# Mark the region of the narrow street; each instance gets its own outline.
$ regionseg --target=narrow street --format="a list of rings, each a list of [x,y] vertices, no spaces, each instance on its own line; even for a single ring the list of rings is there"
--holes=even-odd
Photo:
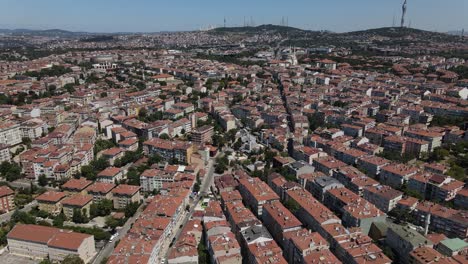
[[[139,209],[137,211],[134,216],[127,220],[127,221],[124,225],[120,230],[118,230],[119,233],[117,237],[111,242],[107,242],[103,249],[100,250],[94,259],[92,263],[95,264],[100,264],[105,258],[110,256],[115,247],[115,243],[124,237],[130,229],[132,225],[140,215],[142,211],[143,205],[141,205]]]
[[[167,260],[169,253],[170,249],[169,245],[170,245],[172,241],[177,241],[184,227],[191,217],[197,204],[198,204],[201,198],[201,193],[208,192],[210,187],[213,183],[214,175],[214,168],[215,158],[210,158],[206,167],[208,169],[206,173],[204,178],[202,179],[202,183],[200,187],[200,191],[198,196],[193,199],[190,203],[190,207],[189,212],[184,210],[184,214],[175,226],[171,233],[170,237],[166,239],[161,247],[160,254],[158,261]],[[182,226],[182,228],[179,227]]]

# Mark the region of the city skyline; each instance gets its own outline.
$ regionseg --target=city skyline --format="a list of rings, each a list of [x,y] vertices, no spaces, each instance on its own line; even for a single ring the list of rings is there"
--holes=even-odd
[[[19,28],[36,29],[61,29],[73,31],[99,32],[103,33],[128,32],[189,31],[223,26],[225,21],[227,27],[244,26],[246,20],[248,25],[275,24],[282,24],[287,17],[288,26],[312,30],[329,30],[337,32],[343,32],[398,25],[401,17],[401,7],[403,0],[383,1],[358,0],[352,2],[337,0],[323,2],[295,0],[288,1],[288,9],[278,1],[257,1],[253,3],[243,0],[233,2],[206,0],[194,3],[183,3],[179,0],[174,1],[169,4],[158,1],[141,0],[130,3],[123,1],[111,1],[105,0],[97,2],[85,1],[76,2],[51,0],[38,2],[30,0],[20,1],[3,0],[3,6],[7,6],[0,11],[0,28],[15,29]],[[412,27],[426,30],[443,32],[468,28],[468,22],[464,16],[468,11],[468,5],[462,0],[439,1],[433,0],[413,0],[408,2],[408,9],[406,17],[406,24]]]

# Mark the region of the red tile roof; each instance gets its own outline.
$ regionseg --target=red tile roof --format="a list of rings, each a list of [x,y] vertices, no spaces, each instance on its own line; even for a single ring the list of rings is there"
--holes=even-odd
[[[14,193],[14,191],[7,186],[0,186],[0,197],[11,195],[15,194]]]
[[[115,188],[112,191],[113,194],[124,195],[133,195],[139,191],[141,187],[140,186],[136,186],[130,185],[123,184],[119,185]]]
[[[40,202],[58,202],[63,199],[66,195],[67,194],[63,192],[49,191],[48,191],[36,197],[36,200]]]
[[[93,196],[89,195],[76,194],[63,200],[62,203],[65,207],[66,205],[70,206],[73,206],[82,207],[86,205],[92,201],[93,200]]]

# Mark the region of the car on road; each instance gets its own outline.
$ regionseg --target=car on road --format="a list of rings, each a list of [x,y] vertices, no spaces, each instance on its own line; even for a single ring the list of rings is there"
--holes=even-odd
[[[112,235],[109,241],[112,242],[118,237],[118,232],[117,232],[113,235]]]

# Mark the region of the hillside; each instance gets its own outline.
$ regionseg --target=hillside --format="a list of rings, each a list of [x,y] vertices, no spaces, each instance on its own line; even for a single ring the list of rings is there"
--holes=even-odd
[[[229,33],[234,34],[259,34],[267,32],[269,33],[288,34],[303,34],[309,32],[309,31],[297,28],[277,25],[268,24],[266,25],[262,25],[254,27],[249,26],[243,27],[222,27],[213,29],[208,32],[215,34],[225,34]]]

